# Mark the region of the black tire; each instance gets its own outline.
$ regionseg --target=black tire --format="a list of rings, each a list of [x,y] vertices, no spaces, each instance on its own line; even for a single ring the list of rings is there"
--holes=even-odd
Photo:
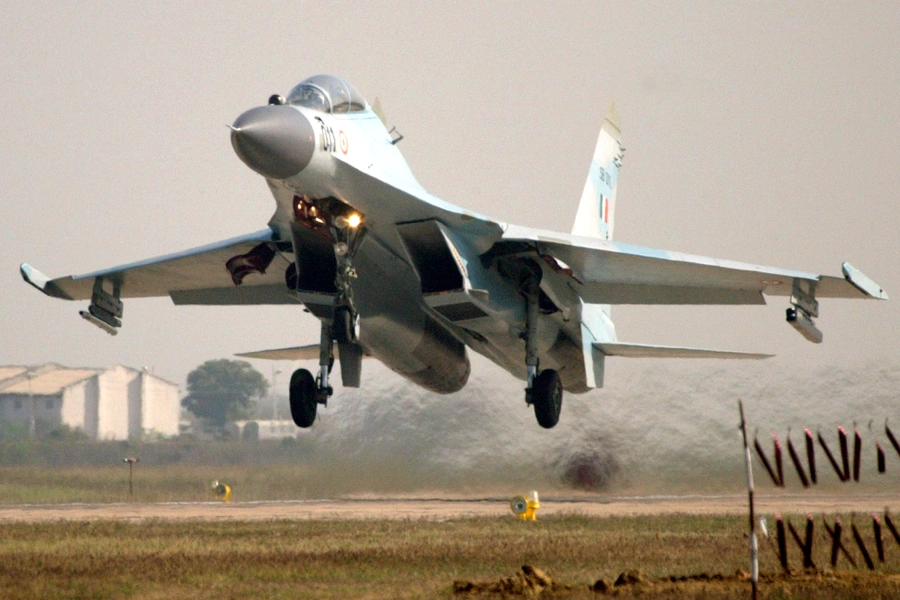
[[[540,372],[534,382],[532,392],[532,401],[538,424],[545,429],[553,428],[558,422],[561,410],[563,391],[561,380],[557,371],[548,369]]]
[[[296,263],[291,263],[287,268],[285,272],[285,281],[286,285],[289,289],[293,291],[298,289],[299,279],[299,274]]]
[[[289,391],[291,415],[296,425],[302,428],[307,428],[311,426],[316,418],[317,403],[317,393],[315,380],[311,372],[305,369],[298,369],[292,374]]]
[[[352,312],[348,306],[339,306],[334,309],[334,315],[332,327],[334,337],[338,344],[346,344],[355,342],[355,331]]]

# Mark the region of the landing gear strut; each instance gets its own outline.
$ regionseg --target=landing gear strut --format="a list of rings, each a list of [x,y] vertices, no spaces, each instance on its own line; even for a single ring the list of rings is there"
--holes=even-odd
[[[359,316],[353,301],[352,284],[357,277],[352,261],[365,233],[365,228],[361,227],[362,217],[347,205],[332,197],[315,200],[307,197],[295,196],[292,229],[295,258],[293,271],[286,274],[288,286],[300,290],[300,265],[304,264],[302,249],[310,235],[317,240],[314,247],[320,247],[322,237],[332,241],[336,268],[334,279],[334,295],[331,318],[322,321],[319,348],[319,371],[317,377],[304,368],[294,372],[290,386],[290,402],[292,418],[299,427],[306,428],[313,424],[319,403],[325,406],[334,389],[328,384],[336,353],[341,363],[341,378],[344,387],[359,387],[363,350],[358,340]]]
[[[329,343],[333,340],[337,342],[341,371],[342,384],[346,387],[359,387],[361,375],[362,349],[358,341],[359,315],[354,304],[352,283],[358,277],[352,261],[365,233],[365,228],[359,228],[359,218],[352,215],[348,218],[340,217],[334,219],[334,236],[337,241],[334,245],[334,252],[337,267],[334,284],[337,291],[334,301]],[[325,330],[323,329],[322,344],[325,344]]]

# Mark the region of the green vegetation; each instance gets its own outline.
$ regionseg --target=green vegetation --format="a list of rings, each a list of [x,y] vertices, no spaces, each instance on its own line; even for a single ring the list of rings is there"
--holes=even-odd
[[[694,517],[590,518],[573,515],[525,524],[510,518],[462,519],[442,522],[369,520],[351,521],[187,522],[0,523],[0,598],[451,598],[454,581],[489,582],[514,575],[524,563],[544,569],[557,583],[575,588],[550,597],[593,598],[588,588],[600,577],[614,580],[620,572],[638,568],[657,584],[617,588],[616,596],[732,598],[749,596],[749,583],[732,576],[748,562],[743,519],[735,517]],[[894,548],[887,567],[872,575],[862,571],[763,581],[761,598],[889,598],[900,593],[898,570],[900,550]],[[728,576],[724,581],[668,582],[668,577],[703,574]],[[778,569],[773,551],[762,550],[763,573],[776,573]]]
[[[223,428],[226,422],[250,417],[253,413],[255,401],[265,395],[268,389],[268,381],[246,361],[223,359],[206,361],[189,373],[187,378],[188,394],[182,401],[182,405],[192,413],[219,429]]]

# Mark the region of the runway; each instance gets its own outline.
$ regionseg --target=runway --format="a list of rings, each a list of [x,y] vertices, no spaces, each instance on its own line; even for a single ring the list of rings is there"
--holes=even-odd
[[[0,522],[26,522],[114,520],[138,522],[148,520],[201,521],[318,520],[403,519],[445,520],[465,518],[511,516],[509,498],[343,498],[316,500],[249,502],[204,502],[14,505],[0,506]],[[603,498],[541,498],[540,518],[571,514],[600,517],[682,514],[703,515],[707,514],[742,515],[747,513],[747,495],[691,496],[622,496]],[[886,506],[900,511],[900,494],[841,495],[825,494],[782,494],[757,497],[755,505],[758,515],[781,513],[806,514],[883,512]]]

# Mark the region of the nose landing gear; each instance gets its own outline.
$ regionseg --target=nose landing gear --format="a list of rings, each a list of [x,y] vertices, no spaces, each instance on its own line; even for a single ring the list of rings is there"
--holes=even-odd
[[[294,372],[291,378],[289,393],[291,416],[296,425],[302,428],[309,428],[315,420],[318,404],[327,405],[327,400],[333,394],[333,389],[329,384],[329,375],[334,363],[333,342],[334,331],[331,323],[323,321],[321,325],[320,342],[320,369],[318,377],[314,378],[311,372],[305,369],[299,369]]]
[[[333,281],[335,293],[330,318],[322,319],[319,348],[319,374],[315,377],[306,368],[294,371],[290,386],[290,403],[292,418],[300,428],[309,428],[315,420],[318,404],[325,405],[333,390],[328,381],[336,354],[341,363],[341,374],[343,387],[359,387],[363,350],[359,342],[359,316],[353,301],[352,285],[357,276],[352,261],[366,231],[362,225],[362,216],[343,203],[333,198],[315,200],[297,195],[294,199],[295,223],[291,226],[294,238],[295,265],[304,264],[302,248],[310,236],[320,245],[321,237],[332,243],[336,268]],[[301,270],[299,266],[294,269],[294,286],[289,282],[288,287],[299,287],[299,274]]]
[[[314,422],[319,401],[319,395],[315,381],[311,372],[305,369],[298,369],[292,375],[289,389],[290,407],[292,418],[296,425],[302,428],[309,428]]]

